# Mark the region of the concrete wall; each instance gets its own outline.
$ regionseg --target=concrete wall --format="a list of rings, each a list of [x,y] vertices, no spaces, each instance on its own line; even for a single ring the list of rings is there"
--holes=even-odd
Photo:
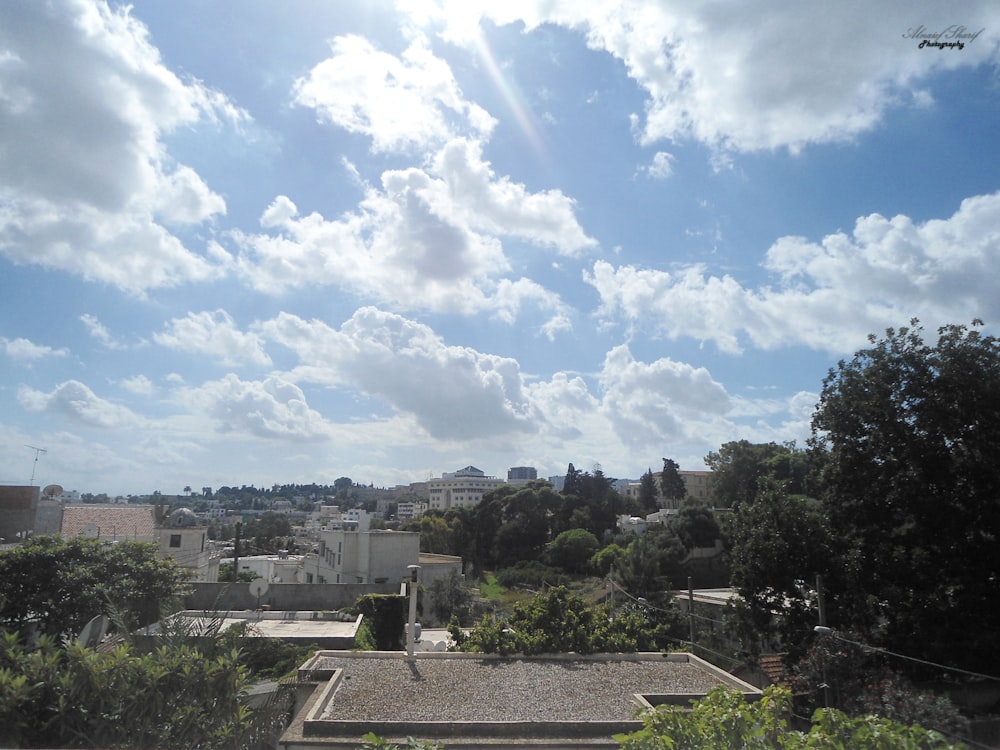
[[[64,504],[60,501],[41,498],[38,503],[35,525],[35,535],[56,535],[60,534],[62,525]]]
[[[381,584],[270,584],[260,598],[260,604],[274,610],[336,610],[351,606],[362,596],[368,594],[399,594],[399,581]],[[204,611],[256,609],[257,605],[257,596],[251,593],[248,583],[193,583],[189,585],[191,592],[184,599],[184,609]]]
[[[16,542],[18,533],[30,532],[34,533],[35,529],[36,516],[40,493],[39,486],[0,486],[0,536],[5,542],[10,543]]]

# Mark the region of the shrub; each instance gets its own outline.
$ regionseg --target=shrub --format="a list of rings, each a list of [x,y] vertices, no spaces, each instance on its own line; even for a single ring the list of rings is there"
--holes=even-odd
[[[724,687],[714,688],[703,700],[693,701],[691,710],[665,705],[642,714],[643,728],[629,734],[615,736],[623,750],[714,750],[718,748],[813,750],[895,750],[902,747],[911,750],[959,750],[964,745],[951,743],[938,732],[876,716],[850,717],[837,709],[819,709],[814,714],[809,732],[791,729],[792,701],[789,689],[773,686],[766,689],[758,702],[747,702],[741,694]]]

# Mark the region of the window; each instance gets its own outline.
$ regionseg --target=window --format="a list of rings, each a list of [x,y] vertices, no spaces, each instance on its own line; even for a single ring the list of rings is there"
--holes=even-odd
[[[180,534],[171,534],[169,541],[169,548],[181,548],[181,538],[182,538]]]

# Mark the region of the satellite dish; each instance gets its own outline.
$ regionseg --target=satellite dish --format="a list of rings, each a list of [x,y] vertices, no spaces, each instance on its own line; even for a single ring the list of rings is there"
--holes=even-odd
[[[260,597],[268,588],[268,583],[262,578],[257,578],[250,582],[249,587],[250,593],[256,596],[257,600],[257,609],[260,610]]]
[[[103,639],[110,623],[110,618],[106,615],[102,614],[94,617],[84,626],[77,641],[85,648],[95,648]]]
[[[43,494],[45,497],[50,499],[62,496],[64,492],[63,487],[57,484],[48,484],[43,490]]]
[[[268,583],[262,578],[258,578],[249,583],[250,593],[258,597],[259,597],[268,590]]]

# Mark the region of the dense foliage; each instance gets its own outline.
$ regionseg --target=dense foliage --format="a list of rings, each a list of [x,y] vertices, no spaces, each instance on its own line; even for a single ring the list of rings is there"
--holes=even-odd
[[[124,540],[111,545],[93,538],[80,537],[64,540],[57,537],[39,536],[14,549],[0,553],[0,626],[5,630],[22,630],[30,623],[35,623],[41,632],[55,636],[78,635],[85,624],[99,614],[114,615],[128,629],[155,622],[159,618],[162,608],[180,590],[184,574],[172,559],[159,559],[156,544]]]
[[[796,449],[794,442],[781,445],[774,443],[755,444],[745,440],[724,443],[718,451],[710,452],[704,461],[711,471],[710,488],[713,503],[719,507],[739,508],[753,503],[768,481],[777,482],[790,494],[802,494],[805,490],[809,462],[806,452]]]
[[[427,593],[430,600],[430,613],[433,622],[446,623],[456,617],[460,622],[469,622],[476,608],[472,595],[463,578],[457,572],[452,571],[451,575],[435,579],[428,587]]]
[[[965,746],[952,744],[942,734],[914,725],[907,725],[877,716],[850,717],[834,709],[820,709],[814,713],[809,731],[797,730],[791,727],[792,711],[791,693],[785,688],[769,687],[759,701],[747,702],[741,694],[722,686],[711,691],[706,698],[693,702],[692,709],[664,705],[643,715],[643,728],[630,734],[617,737],[623,750],[716,750],[720,748],[758,748],[762,750],[900,750],[956,750]]]
[[[816,501],[790,495],[776,480],[762,480],[758,497],[752,502],[739,504],[730,529],[731,543],[732,582],[741,596],[735,606],[738,616],[735,620],[746,652],[754,656],[763,651],[788,652],[793,659],[801,654],[812,639],[812,628],[817,622],[817,603],[814,588],[816,575],[828,569],[833,555],[831,536],[822,509]]]
[[[571,573],[585,573],[589,570],[591,558],[598,551],[600,544],[596,536],[592,533],[584,529],[571,529],[561,533],[549,543],[547,550],[548,561],[553,565]]]
[[[905,724],[916,724],[952,735],[962,735],[968,732],[968,722],[947,697],[919,687],[895,670],[882,654],[843,639],[820,637],[794,668],[792,687],[796,696],[796,704],[799,711],[810,711],[823,706],[838,708],[853,717],[874,714]]]
[[[613,615],[607,607],[596,607],[561,586],[537,595],[530,601],[516,604],[507,619],[485,616],[467,635],[452,627],[452,636],[459,650],[504,655],[517,654],[530,655],[573,652],[581,654],[661,650],[670,639],[668,625],[654,621],[639,608],[629,608]]]
[[[843,576],[830,576],[830,622],[856,630],[868,640],[898,652],[981,671],[1000,671],[1000,607],[1000,560],[995,551],[1000,532],[1000,463],[1000,340],[982,334],[974,327],[947,326],[939,330],[936,344],[927,343],[919,326],[892,331],[828,373],[813,420],[812,447],[820,467],[819,487],[839,553],[837,568]],[[959,636],[963,648],[953,648]]]
[[[29,649],[13,634],[0,634],[0,747],[247,748],[266,729],[257,723],[242,699],[247,686],[247,672],[234,651],[208,656],[196,647],[170,641],[150,653],[139,653],[126,643],[102,653],[71,643],[64,647],[45,635],[35,649]]]
[[[407,598],[399,595],[390,595],[370,594],[361,597],[349,611],[353,614],[360,614],[365,617],[362,626],[364,633],[358,633],[358,641],[364,643],[363,648],[374,650],[397,650],[406,642],[404,629],[407,615]]]

